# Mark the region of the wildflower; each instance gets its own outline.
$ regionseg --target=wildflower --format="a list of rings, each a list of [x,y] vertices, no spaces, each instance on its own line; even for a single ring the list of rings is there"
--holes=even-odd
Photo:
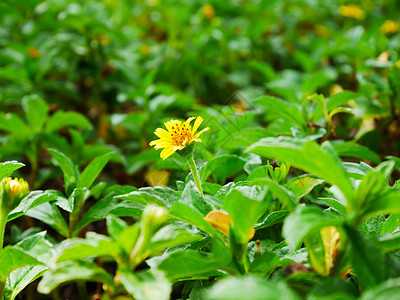
[[[399,23],[399,22],[391,20],[386,20],[382,26],[380,27],[380,31],[384,34],[393,34],[398,32],[400,28]]]
[[[210,20],[215,17],[215,13],[214,8],[212,5],[207,3],[207,4],[204,5],[202,9],[204,17]]]
[[[9,178],[4,178],[1,182],[0,191],[2,202],[2,206],[10,210],[11,210],[18,206],[20,202],[27,194],[29,190],[28,183],[23,179],[12,178],[8,177]]]
[[[164,124],[167,130],[161,128],[157,128],[154,133],[161,139],[152,141],[149,145],[154,146],[155,150],[163,148],[161,152],[160,157],[164,160],[170,156],[175,152],[183,149],[189,145],[194,142],[201,142],[200,135],[204,132],[208,131],[210,129],[208,127],[198,132],[197,130],[203,121],[203,117],[197,116],[192,129],[190,124],[196,117],[191,117],[187,119],[184,123],[178,120],[171,120],[165,123]]]
[[[205,218],[204,219],[216,229],[217,229],[223,233],[228,236],[229,234],[229,224],[233,224],[233,221],[230,215],[220,211],[214,211],[216,210],[209,212]],[[249,240],[253,238],[255,232],[254,228],[251,228],[248,238]]]
[[[339,11],[340,15],[345,16],[343,17],[354,18],[360,20],[366,19],[365,18],[366,16],[364,11],[358,6],[353,4],[349,4],[351,5],[342,5],[339,7]]]

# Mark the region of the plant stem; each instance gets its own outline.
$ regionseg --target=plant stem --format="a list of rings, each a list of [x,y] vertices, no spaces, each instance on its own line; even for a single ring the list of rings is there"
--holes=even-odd
[[[4,298],[4,294],[6,283],[6,278],[1,278],[0,287],[0,299],[3,300]]]
[[[199,175],[197,171],[197,168],[192,154],[191,157],[187,159],[187,161],[189,165],[193,175],[195,183],[200,192],[202,196],[204,195],[203,192]]]
[[[1,210],[0,208],[0,250],[3,248],[4,238],[5,229],[7,221],[8,215],[8,213],[6,209],[2,208]]]

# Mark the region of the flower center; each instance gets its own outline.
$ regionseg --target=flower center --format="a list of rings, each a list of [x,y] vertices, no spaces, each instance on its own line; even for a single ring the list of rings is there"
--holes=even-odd
[[[184,146],[189,143],[190,143],[191,139],[191,131],[188,125],[184,124],[177,124],[179,123],[172,125],[170,133],[173,144],[177,146]]]

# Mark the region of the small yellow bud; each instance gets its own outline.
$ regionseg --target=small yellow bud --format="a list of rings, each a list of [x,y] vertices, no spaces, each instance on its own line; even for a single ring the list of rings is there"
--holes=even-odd
[[[28,194],[29,190],[29,186],[27,182],[23,179],[12,178],[8,177],[9,178],[4,178],[1,182],[0,192],[2,201],[2,206],[6,208],[11,210],[18,206],[21,200]]]

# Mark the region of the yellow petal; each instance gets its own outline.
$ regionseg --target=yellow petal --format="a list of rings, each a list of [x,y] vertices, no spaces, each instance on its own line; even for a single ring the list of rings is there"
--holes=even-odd
[[[170,147],[163,149],[160,154],[160,157],[164,160],[173,154],[176,151],[171,147],[172,148],[168,148]]]
[[[195,134],[197,130],[203,121],[204,119],[200,116],[198,116],[195,121],[194,126],[193,124],[192,134]]]
[[[210,128],[208,127],[204,129],[197,133],[193,136],[193,140],[199,138],[202,133],[209,131]]]
[[[157,128],[154,133],[157,137],[167,139],[171,138],[170,137],[170,133],[167,131],[161,128]]]
[[[187,125],[191,125],[190,124],[193,119],[195,119],[195,117],[191,117],[189,118],[185,121],[186,126]]]

